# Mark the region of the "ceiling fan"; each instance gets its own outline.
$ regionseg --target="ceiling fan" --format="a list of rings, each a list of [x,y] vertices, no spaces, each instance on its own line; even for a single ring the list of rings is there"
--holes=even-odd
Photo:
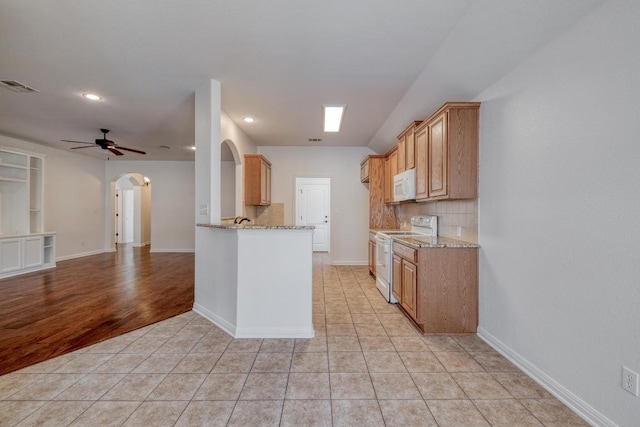
[[[90,145],[70,148],[75,149],[90,148],[99,147],[105,150],[108,150],[119,157],[125,154],[118,150],[123,150],[141,154],[146,154],[146,152],[117,145],[114,141],[108,140],[106,136],[109,131],[108,129],[99,129],[103,134],[103,138],[95,139],[95,145],[89,142],[68,140],[60,140],[66,142],[88,144],[92,144]]]

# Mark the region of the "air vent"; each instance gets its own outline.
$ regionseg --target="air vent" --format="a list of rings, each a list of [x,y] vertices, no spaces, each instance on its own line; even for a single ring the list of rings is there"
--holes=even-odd
[[[319,142],[323,140],[320,138],[309,138],[308,141],[311,142]]]
[[[164,149],[168,150],[171,150],[172,148],[172,147],[164,145],[160,145],[162,146],[160,146],[158,147]]]
[[[35,89],[17,81],[13,80],[0,80],[0,85],[5,88],[14,92],[20,93],[31,92],[40,92]]]

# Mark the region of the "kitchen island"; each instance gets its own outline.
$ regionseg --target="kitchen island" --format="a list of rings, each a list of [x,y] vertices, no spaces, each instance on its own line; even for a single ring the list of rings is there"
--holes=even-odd
[[[196,224],[196,264],[202,267],[196,269],[194,310],[236,338],[311,338],[315,336],[312,320],[312,226],[272,226],[225,224]]]

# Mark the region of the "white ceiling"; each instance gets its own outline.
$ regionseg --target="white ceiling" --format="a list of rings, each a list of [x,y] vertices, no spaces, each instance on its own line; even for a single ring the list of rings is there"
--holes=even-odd
[[[63,139],[90,141],[100,137],[99,128],[110,128],[109,138],[123,146],[148,151],[147,156],[127,152],[123,159],[188,160],[195,156],[188,147],[194,144],[194,90],[212,78],[222,82],[223,108],[257,145],[298,145],[365,146],[384,152],[409,121],[423,118],[446,100],[471,100],[599,4],[601,0],[307,0],[112,0],[0,0],[0,80],[17,80],[41,91],[25,95],[0,88],[0,133],[64,149],[77,145],[59,141]],[[322,133],[322,105],[326,103],[348,104],[341,133]],[[107,158],[107,151],[86,148],[75,153]],[[105,100],[93,103],[79,96],[85,92],[99,93]],[[253,115],[257,122],[247,125],[241,119]],[[323,138],[321,143],[309,143],[308,138]]]

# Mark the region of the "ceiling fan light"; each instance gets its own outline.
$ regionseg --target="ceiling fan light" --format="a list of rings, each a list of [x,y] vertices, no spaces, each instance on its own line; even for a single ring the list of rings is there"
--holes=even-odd
[[[344,112],[346,105],[324,105],[324,132],[339,132],[340,130]]]
[[[101,99],[103,98],[98,95],[90,93],[86,93],[82,94],[83,97],[90,100],[96,101],[103,100]]]

